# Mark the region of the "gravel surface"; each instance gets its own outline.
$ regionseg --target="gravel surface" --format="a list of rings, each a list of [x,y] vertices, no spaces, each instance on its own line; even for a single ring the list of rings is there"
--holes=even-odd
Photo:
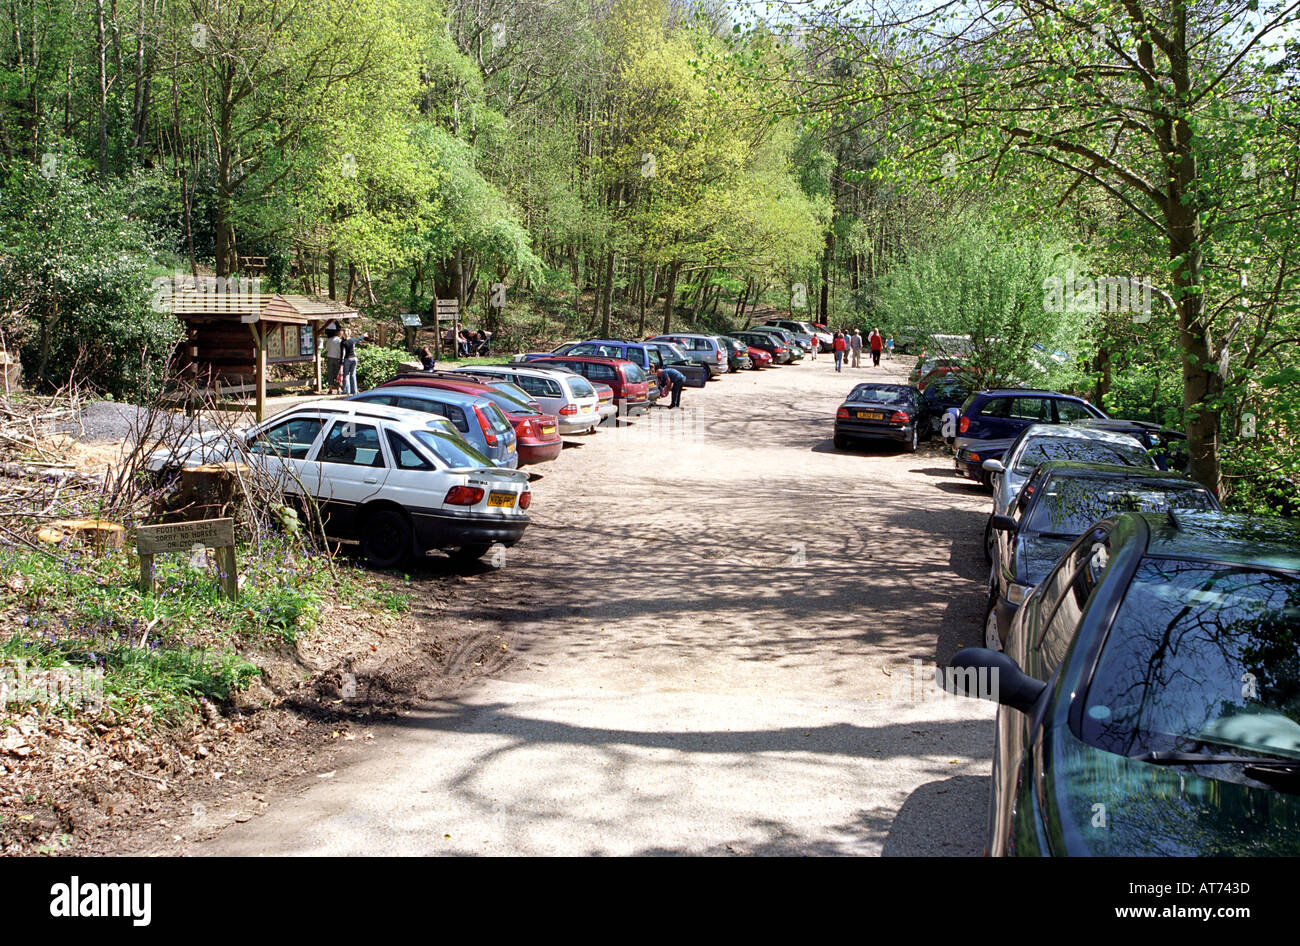
[[[886,447],[841,453],[831,444],[834,410],[856,380],[905,378],[910,358],[836,374],[826,358],[813,363],[735,374],[683,395],[683,410],[657,409],[628,428],[579,439],[534,482],[533,523],[521,544],[459,586],[444,615],[453,621],[496,628],[514,660],[498,675],[383,728],[343,766],[309,776],[256,817],[186,850],[206,854],[814,854],[979,855],[984,844],[994,706],[946,697],[923,687],[924,674],[961,647],[979,644],[986,572],[980,547],[988,496],[955,476],[941,445],[908,455]]]

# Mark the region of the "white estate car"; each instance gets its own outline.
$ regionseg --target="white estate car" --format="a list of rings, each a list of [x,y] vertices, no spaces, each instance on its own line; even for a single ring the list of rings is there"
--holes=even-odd
[[[475,375],[488,375],[510,381],[536,401],[545,412],[556,416],[560,434],[574,434],[594,431],[602,418],[599,399],[590,382],[583,376],[565,369],[541,367],[520,363],[499,365],[479,365],[460,367],[450,370]]]
[[[530,520],[526,513],[531,501],[528,473],[498,467],[462,439],[447,419],[407,409],[335,400],[300,405],[232,436],[201,435],[151,455],[146,467],[154,472],[235,458],[257,465],[278,479],[287,495],[313,497],[321,511],[327,536],[358,546],[369,563],[378,568],[394,568],[409,556],[439,549],[456,557],[479,558],[496,542],[508,546],[518,542]]]

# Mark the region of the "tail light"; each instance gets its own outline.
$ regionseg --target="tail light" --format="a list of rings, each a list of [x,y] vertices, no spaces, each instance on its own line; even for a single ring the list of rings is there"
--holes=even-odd
[[[909,415],[906,413],[901,411],[897,411],[892,414],[890,421],[891,423],[904,424],[908,423],[910,419]]]
[[[444,504],[453,505],[472,506],[480,502],[484,496],[483,488],[464,486],[455,486],[450,489],[444,499]]]
[[[492,428],[493,427],[483,411],[479,406],[475,406],[474,410],[477,418],[483,431],[487,445],[494,447],[498,445],[498,439]]]
[[[842,407],[837,410],[836,419],[849,419],[849,412],[846,408]]]
[[[531,491],[526,490],[520,495],[518,504],[520,509],[528,509],[531,503]]]
[[[721,349],[716,352],[716,361],[721,362],[725,360],[725,356]]]
[[[560,408],[558,413],[562,415],[569,416],[576,415],[578,412],[578,406],[575,404],[566,404]]]
[[[959,433],[965,433],[969,430],[970,424],[970,418],[966,416],[960,417],[959,426]]]
[[[973,463],[981,463],[982,461],[980,455],[977,453],[971,453],[969,456],[969,461]]]

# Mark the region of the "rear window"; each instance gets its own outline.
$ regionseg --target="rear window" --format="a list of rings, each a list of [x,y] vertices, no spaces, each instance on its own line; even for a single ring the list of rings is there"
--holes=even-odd
[[[648,379],[645,374],[637,365],[629,363],[621,366],[624,378],[627,383],[634,384],[644,382]]]
[[[508,419],[496,404],[489,401],[482,405],[482,412],[487,419],[493,431],[499,434],[508,433],[513,429]]]
[[[429,450],[442,462],[453,468],[480,467],[493,467],[492,461],[460,438],[444,432],[428,430],[420,430],[413,433],[417,441]]]
[[[507,392],[499,389],[494,389],[492,393],[483,395],[504,412],[528,415],[535,415],[541,413],[524,402],[512,396]]]
[[[586,398],[596,396],[596,391],[588,380],[580,376],[568,378],[569,388],[575,398]]]

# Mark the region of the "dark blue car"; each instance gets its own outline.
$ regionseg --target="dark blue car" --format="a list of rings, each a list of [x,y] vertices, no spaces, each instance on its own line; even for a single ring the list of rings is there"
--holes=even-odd
[[[955,431],[944,430],[945,439],[952,437],[955,454],[955,468],[958,475],[965,476],[989,486],[989,474],[981,468],[987,459],[1000,459],[1007,448],[1023,429],[1033,424],[1069,423],[1094,418],[1105,419],[1107,415],[1084,399],[1052,391],[1031,389],[994,389],[969,396],[955,417]]]

